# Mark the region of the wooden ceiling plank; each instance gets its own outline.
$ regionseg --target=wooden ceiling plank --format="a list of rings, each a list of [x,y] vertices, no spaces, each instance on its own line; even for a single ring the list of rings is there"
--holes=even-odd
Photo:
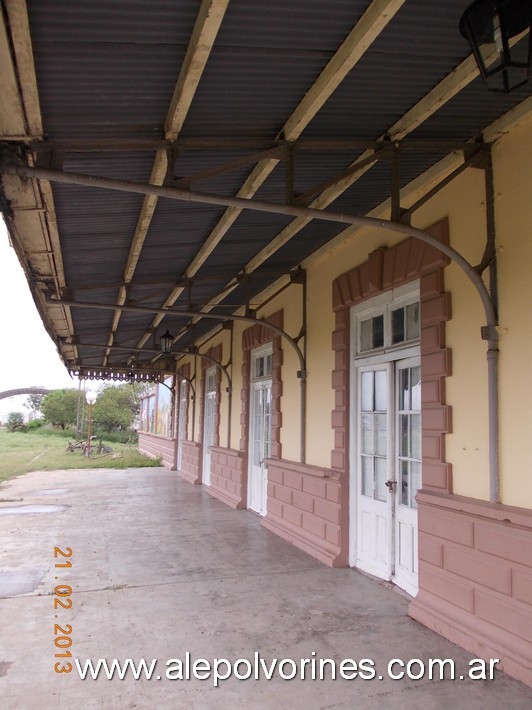
[[[296,140],[326,102],[339,85],[402,6],[405,0],[374,0],[368,8],[300,102],[277,136],[276,140]],[[229,207],[206,240],[186,270],[186,277],[194,276],[217,246],[243,210]],[[236,196],[248,199],[252,198],[278,164],[279,160],[271,158],[262,161],[255,167]],[[176,286],[165,301],[162,307],[166,308],[174,304],[184,290],[182,286]],[[143,335],[138,346],[146,340]]]
[[[17,79],[8,37],[8,31],[6,27],[3,14],[0,14],[0,64],[3,73],[2,90],[0,93],[0,133],[3,139],[13,136],[26,134],[26,127],[24,119],[24,112],[23,107],[19,93]]]
[[[43,131],[32,45],[29,27],[29,22],[25,0],[3,0],[9,22],[9,27],[15,53],[17,72],[22,95],[22,99],[29,135],[33,138],[43,138]]]
[[[230,0],[204,0],[201,5],[190,41],[174,91],[165,123],[165,138],[172,140],[176,140],[182,128],[209,57],[228,6]]]
[[[2,65],[7,86],[10,109],[17,118],[18,128],[27,140],[41,140],[43,136],[42,120],[38,92],[29,22],[25,0],[4,0],[5,15],[2,13],[2,22],[7,18],[8,26],[3,25],[0,34],[0,52],[6,52],[5,40],[10,36],[12,51],[9,46],[9,59],[2,54]],[[47,273],[41,272],[41,276],[50,277],[58,290],[66,285],[61,247],[52,190],[48,182],[42,181],[30,191],[23,189],[18,193],[24,196],[20,205],[14,204],[14,218],[15,230],[18,221],[17,206],[29,208],[46,209],[40,216],[40,238],[47,254]],[[49,333],[73,335],[74,329],[70,307],[49,310],[44,300],[41,290],[37,287],[33,292]],[[27,253],[19,239],[19,247],[17,252],[27,274],[30,270]],[[61,350],[63,358],[70,359],[77,357],[77,351],[70,347]],[[13,101],[12,90],[15,84],[17,92],[17,101]],[[29,164],[33,164],[33,156],[28,155]],[[0,100],[0,105],[5,105],[6,96]]]
[[[165,138],[175,142],[183,125],[227,9],[230,0],[203,0],[200,7],[184,60],[181,67],[165,121]],[[132,281],[154,213],[158,200],[156,196],[145,196],[132,241],[124,272],[124,280],[126,284]],[[165,150],[159,149],[156,154],[149,182],[155,185],[162,185],[167,173],[167,155]],[[112,344],[121,316],[121,311],[117,309],[108,341],[108,346]],[[103,364],[106,365],[110,350],[107,350]],[[119,298],[117,305],[124,305]]]

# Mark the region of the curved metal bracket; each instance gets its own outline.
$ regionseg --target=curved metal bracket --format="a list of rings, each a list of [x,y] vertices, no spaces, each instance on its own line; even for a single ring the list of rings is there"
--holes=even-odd
[[[290,205],[281,205],[259,200],[202,193],[193,191],[83,174],[67,173],[58,170],[39,168],[19,164],[8,154],[0,158],[0,172],[10,175],[113,190],[160,197],[185,202],[190,202],[235,208],[239,210],[248,210],[357,226],[364,226],[397,233],[423,241],[446,255],[460,267],[473,284],[481,299],[486,316],[487,326],[497,326],[497,318],[489,292],[475,268],[456,250],[428,233],[400,222],[364,216],[345,214],[313,208]],[[489,435],[490,459],[490,500],[495,503],[499,501],[498,398],[497,374],[498,370],[498,341],[490,337],[488,344]],[[300,361],[302,374],[306,372],[304,357],[294,340],[280,329],[264,322],[268,327],[287,339],[296,352]],[[167,309],[144,309],[150,312],[169,314],[178,312]],[[221,319],[208,313],[188,312],[193,316]],[[87,304],[56,300],[51,303],[83,306]],[[114,311],[129,308],[114,304],[108,307]],[[232,316],[230,320],[248,320],[244,317]]]

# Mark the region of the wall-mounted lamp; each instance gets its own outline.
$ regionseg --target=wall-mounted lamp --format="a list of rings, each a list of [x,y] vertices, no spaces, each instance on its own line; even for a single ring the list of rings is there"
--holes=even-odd
[[[496,91],[510,92],[528,81],[532,54],[532,45],[531,38],[532,0],[475,0],[465,11],[460,20],[459,27],[460,31],[470,44],[482,76],[489,90]]]
[[[160,344],[161,350],[163,354],[170,354],[174,338],[167,330],[160,338]]]

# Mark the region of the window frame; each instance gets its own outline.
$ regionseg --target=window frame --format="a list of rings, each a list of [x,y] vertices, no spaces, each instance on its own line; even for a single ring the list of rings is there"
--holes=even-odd
[[[351,329],[351,359],[356,361],[357,365],[362,365],[367,362],[375,362],[375,358],[379,357],[383,363],[396,359],[398,350],[408,358],[410,352],[414,354],[419,351],[420,335],[415,339],[405,340],[392,344],[392,312],[399,308],[403,308],[414,303],[420,303],[419,288],[419,281],[417,280],[400,287],[392,289],[373,297],[350,309]],[[380,315],[384,315],[384,331],[383,346],[366,350],[361,350],[361,322]]]

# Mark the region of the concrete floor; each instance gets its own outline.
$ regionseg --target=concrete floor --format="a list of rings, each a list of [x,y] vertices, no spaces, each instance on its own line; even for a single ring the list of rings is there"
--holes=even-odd
[[[392,680],[385,675],[389,659],[454,658],[458,674],[467,669],[470,655],[406,617],[407,600],[403,595],[351,569],[330,570],[262,528],[257,517],[245,511],[235,512],[165,469],[35,472],[9,482],[0,489],[0,619],[0,707],[4,710],[151,708],[164,709],[247,709],[390,708],[422,709],[464,707],[488,710],[532,708],[532,690],[498,672],[493,682],[468,680]],[[331,658],[374,659],[378,676],[372,680],[280,680],[227,680],[215,689],[212,680],[169,680],[164,677],[164,663],[171,658],[184,659],[187,650],[193,658],[252,659],[256,650],[269,664],[273,658]],[[162,679],[80,679],[75,669],[69,674],[55,674],[54,623],[72,625],[73,658],[158,659]],[[60,582],[73,587],[73,609],[54,609],[53,587]],[[72,569],[55,569],[54,546],[73,549]]]

